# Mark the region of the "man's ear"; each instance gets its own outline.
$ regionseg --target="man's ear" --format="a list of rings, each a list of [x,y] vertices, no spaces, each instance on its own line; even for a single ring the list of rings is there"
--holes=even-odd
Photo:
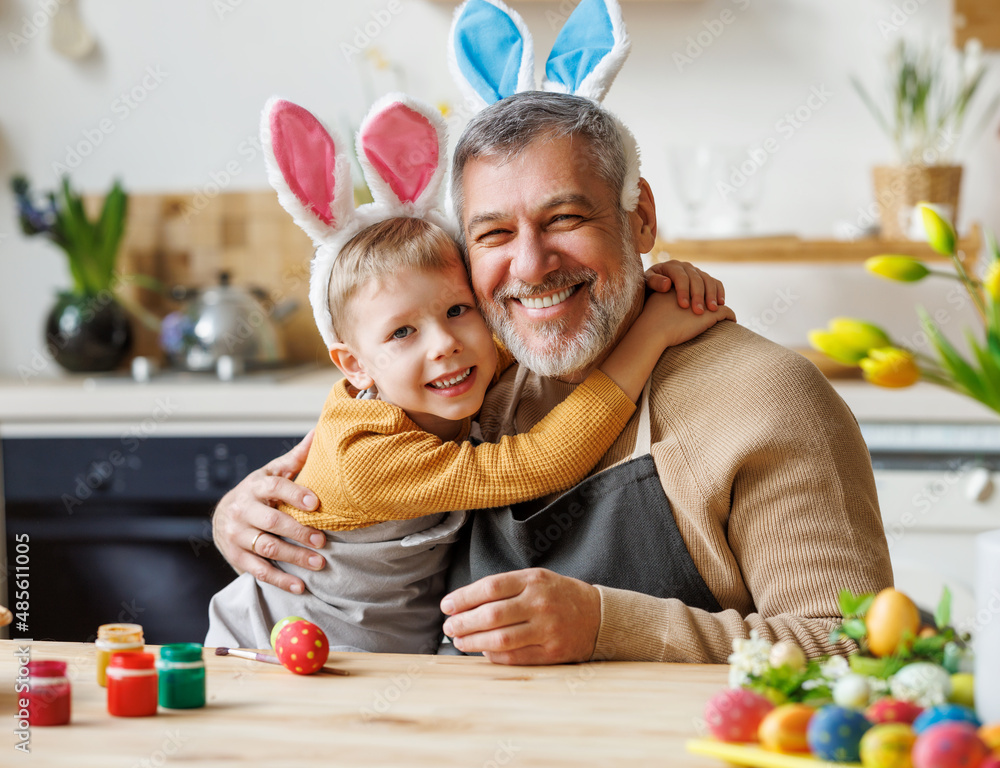
[[[355,389],[362,390],[369,389],[374,385],[374,381],[367,373],[360,359],[344,343],[339,343],[329,348],[330,357],[333,362],[341,371]]]
[[[639,198],[637,206],[629,215],[632,226],[633,240],[637,253],[644,254],[652,250],[656,240],[657,226],[655,211],[655,203],[650,186],[644,178],[639,179]]]

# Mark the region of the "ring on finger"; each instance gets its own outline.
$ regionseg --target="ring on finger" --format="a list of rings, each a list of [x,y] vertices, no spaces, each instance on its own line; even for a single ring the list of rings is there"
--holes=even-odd
[[[251,544],[250,551],[255,554],[257,554],[255,548],[258,539],[267,531],[261,530],[256,534]]]

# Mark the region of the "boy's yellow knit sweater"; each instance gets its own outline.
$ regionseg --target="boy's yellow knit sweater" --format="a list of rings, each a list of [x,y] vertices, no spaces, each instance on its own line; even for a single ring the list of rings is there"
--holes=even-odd
[[[358,400],[346,379],[337,383],[328,397],[305,465],[295,481],[313,490],[321,504],[313,513],[284,505],[280,508],[303,524],[322,529],[342,531],[360,528],[389,520],[399,520],[455,510],[505,506],[567,489],[581,481],[612,445],[636,408],[634,402],[602,371],[593,373],[529,432],[476,446],[468,442],[446,442],[418,427],[399,407],[377,400]]]

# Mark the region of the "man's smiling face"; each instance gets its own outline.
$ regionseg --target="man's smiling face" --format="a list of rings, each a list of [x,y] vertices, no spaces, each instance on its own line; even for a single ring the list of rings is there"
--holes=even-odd
[[[617,195],[594,171],[578,140],[566,137],[554,139],[539,138],[507,163],[491,156],[469,160],[463,171],[464,198],[462,216],[473,284],[487,322],[518,360],[540,375],[575,378],[607,352],[642,304],[642,269],[633,235],[634,214],[620,215]]]

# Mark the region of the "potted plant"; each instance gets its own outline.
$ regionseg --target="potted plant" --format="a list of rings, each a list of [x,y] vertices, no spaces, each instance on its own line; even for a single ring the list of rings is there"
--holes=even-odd
[[[920,238],[919,219],[914,216],[914,207],[920,200],[931,204],[946,218],[957,221],[962,168],[954,159],[965,127],[970,105],[982,82],[986,69],[979,40],[970,40],[963,51],[917,44],[900,39],[889,52],[887,63],[887,80],[882,91],[873,96],[855,76],[851,78],[852,84],[866,106],[892,143],[895,151],[895,164],[874,167],[873,178],[883,237],[891,239]],[[979,127],[984,127],[1000,102],[995,98],[984,114]]]
[[[95,372],[113,370],[125,358],[131,347],[132,333],[128,316],[123,308],[119,291],[125,281],[115,268],[126,221],[128,198],[117,180],[104,200],[100,215],[93,221],[86,214],[81,196],[72,189],[68,178],[63,178],[58,191],[48,192],[38,201],[34,198],[28,180],[22,176],[15,176],[11,183],[17,201],[19,221],[23,232],[28,236],[42,235],[65,252],[72,279],[72,289],[60,293],[46,320],[46,341],[48,350],[57,363],[71,372]]]

